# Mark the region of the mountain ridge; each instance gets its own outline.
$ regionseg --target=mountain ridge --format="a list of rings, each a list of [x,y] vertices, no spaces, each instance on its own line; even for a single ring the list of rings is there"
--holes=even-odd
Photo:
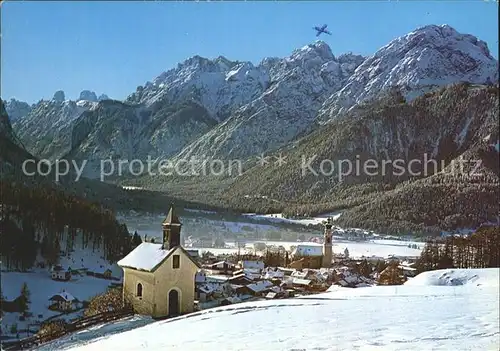
[[[271,152],[309,133],[347,109],[359,106],[393,88],[399,89],[407,100],[442,86],[463,81],[480,84],[498,81],[498,63],[490,54],[486,43],[469,34],[461,34],[449,26],[428,25],[393,40],[369,57],[351,54],[335,56],[326,42],[317,41],[295,50],[289,56],[282,58],[264,58],[257,66],[249,62],[236,61],[220,56],[212,60],[196,55],[165,71],[127,97],[124,102],[139,105],[151,115],[186,102],[198,103],[217,123],[200,135],[196,132],[180,141],[181,147],[174,156],[164,138],[154,138],[152,147],[138,142],[135,152],[140,155],[152,153],[161,157],[172,157],[177,160],[194,157],[246,159],[264,152]],[[72,135],[76,119],[102,101],[91,101],[83,108],[69,112],[54,106],[50,112],[35,106],[29,115],[13,125],[28,150],[39,156],[53,159],[70,153],[91,156],[83,150],[70,151],[74,144],[63,135]],[[89,137],[95,139],[102,133],[96,129]],[[54,139],[53,147],[40,141]],[[95,97],[90,91],[82,91],[83,96]],[[48,131],[39,130],[41,117],[45,127]],[[101,138],[105,140],[113,137],[105,133]],[[158,130],[155,135],[169,135]],[[139,125],[132,124],[130,128],[143,128]],[[57,129],[65,128],[62,137]],[[65,125],[58,128],[60,120]]]
[[[77,102],[44,101],[33,107],[29,115],[15,122],[14,128],[31,153],[51,159],[62,157],[79,161],[92,160],[85,176],[98,177],[98,160],[110,158],[117,162],[124,159],[165,158],[178,164],[190,159],[223,160],[241,160],[246,167],[242,175],[199,179],[176,176],[164,178],[145,175],[137,179],[126,173],[113,180],[127,185],[134,183],[188,199],[213,204],[219,201],[226,207],[249,211],[277,211],[306,214],[322,210],[349,209],[343,218],[347,223],[361,222],[370,216],[370,212],[350,209],[368,205],[394,190],[405,181],[415,184],[404,197],[413,196],[412,192],[430,185],[423,180],[431,176],[394,178],[382,176],[376,178],[349,176],[340,182],[297,175],[297,169],[263,169],[255,167],[255,158],[262,155],[277,156],[282,153],[296,159],[299,151],[312,151],[321,156],[315,163],[326,157],[336,160],[359,156],[360,160],[398,158],[408,162],[425,154],[441,163],[440,169],[477,147],[478,141],[490,137],[498,139],[498,86],[498,61],[490,55],[486,43],[469,34],[461,34],[449,26],[428,25],[417,29],[391,41],[369,57],[351,54],[335,56],[325,42],[317,41],[295,50],[285,58],[266,58],[256,65],[223,57],[209,59],[196,55],[157,76],[153,81],[140,86],[123,101],[112,100]],[[399,222],[390,208],[380,205],[387,213],[383,220]],[[480,190],[470,192],[486,200],[490,217],[493,206]],[[471,225],[481,220],[481,209],[476,205]],[[463,190],[465,180],[455,180],[461,184],[456,189]],[[449,225],[443,220],[431,225]],[[450,201],[458,201],[454,194],[450,194]],[[370,225],[381,225],[382,221],[378,219]],[[411,224],[414,229],[426,221]],[[490,173],[491,181],[496,182],[495,175]]]

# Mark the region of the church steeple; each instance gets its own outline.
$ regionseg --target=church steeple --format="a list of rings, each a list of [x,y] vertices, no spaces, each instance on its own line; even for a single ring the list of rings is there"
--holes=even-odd
[[[180,236],[181,228],[182,224],[180,222],[178,217],[175,213],[173,204],[172,204],[168,213],[165,219],[162,224],[163,236],[163,240],[162,249],[168,250],[172,248],[180,245]]]
[[[333,221],[331,217],[329,217],[326,222],[323,223],[325,229],[324,230],[323,256],[322,262],[322,266],[325,268],[330,268],[332,263],[333,254],[332,249],[332,233]]]

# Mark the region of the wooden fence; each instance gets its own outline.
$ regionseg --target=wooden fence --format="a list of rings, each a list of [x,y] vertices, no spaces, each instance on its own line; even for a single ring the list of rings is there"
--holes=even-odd
[[[49,334],[42,335],[38,334],[31,337],[16,341],[2,343],[2,350],[8,351],[15,350],[27,350],[43,343],[57,339],[69,333],[90,327],[91,326],[112,321],[130,316],[134,314],[133,310],[129,309],[117,311],[111,311],[102,313],[87,317],[84,317],[65,325],[64,330],[60,330]]]

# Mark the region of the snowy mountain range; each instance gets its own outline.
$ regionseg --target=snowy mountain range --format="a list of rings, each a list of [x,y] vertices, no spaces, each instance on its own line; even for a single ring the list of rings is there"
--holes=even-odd
[[[384,91],[394,86],[399,88],[403,93],[406,99],[410,100],[436,88],[458,82],[466,82],[483,84],[490,82],[498,82],[498,61],[492,57],[486,43],[471,35],[459,33],[448,25],[438,26],[431,25],[421,28],[392,41],[363,62],[340,90],[328,98],[321,109],[319,119],[328,120],[337,116],[339,112],[350,108],[368,99],[372,99]]]
[[[492,57],[485,43],[468,34],[461,34],[448,26],[429,25],[418,29],[392,41],[368,58],[352,54],[334,56],[329,46],[321,41],[307,45],[284,58],[266,58],[256,66],[249,62],[232,61],[222,56],[212,60],[198,56],[192,57],[141,86],[122,103],[106,103],[107,96],[98,97],[91,91],[82,91],[79,102],[64,100],[64,93],[58,92],[51,101],[42,101],[31,107],[16,101],[7,102],[6,109],[13,118],[15,130],[29,151],[40,157],[55,159],[68,154],[89,159],[109,156],[132,157],[143,156],[184,158],[189,157],[245,158],[265,152],[273,151],[306,134],[345,111],[396,87],[411,99],[432,89],[456,82],[486,83],[498,81],[498,61]],[[172,114],[178,113],[179,105],[190,109],[174,124]]]

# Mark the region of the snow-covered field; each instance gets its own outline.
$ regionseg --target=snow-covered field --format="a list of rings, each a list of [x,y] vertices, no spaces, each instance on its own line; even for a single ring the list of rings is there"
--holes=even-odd
[[[272,222],[281,222],[297,224],[308,226],[306,225],[315,225],[320,224],[325,221],[330,217],[334,220],[338,219],[342,213],[340,212],[333,212],[335,213],[330,213],[316,216],[316,217],[305,219],[292,219],[284,218],[281,213],[275,214],[262,215],[253,213],[248,213],[243,215],[252,218],[261,219],[265,219]]]
[[[38,268],[25,272],[8,271],[2,266],[1,276],[2,292],[7,301],[12,301],[20,295],[22,284],[26,283],[31,294],[30,298],[29,311],[34,315],[24,321],[19,320],[19,313],[5,313],[1,322],[3,336],[9,335],[13,324],[17,325],[17,330],[26,330],[29,325],[31,332],[36,331],[38,323],[47,319],[61,314],[60,312],[48,310],[49,298],[64,291],[69,293],[80,301],[88,300],[93,297],[104,292],[112,281],[84,275],[73,275],[71,280],[65,282],[52,280],[50,270]],[[102,250],[98,249],[94,252],[91,247],[83,249],[76,244],[76,250],[69,255],[61,257],[59,262],[65,270],[69,267],[74,270],[84,268],[96,272],[103,272],[107,269],[111,269],[113,277],[121,278],[123,274],[122,269],[115,264],[111,264],[102,258]],[[61,318],[69,319],[76,318],[82,311],[61,316]],[[20,338],[27,337],[27,332],[19,332]]]
[[[337,241],[334,240],[333,245],[333,252],[337,254],[343,254],[345,249],[348,249],[350,257],[354,258],[369,257],[375,256],[385,258],[391,255],[410,257],[415,257],[420,255],[421,249],[408,248],[408,245],[413,244],[417,244],[419,248],[423,248],[424,244],[415,242],[391,240],[377,240],[365,242],[359,242]],[[258,242],[263,242],[269,245],[282,246],[289,251],[291,247],[300,244],[314,246],[318,245],[321,246],[323,245],[308,242],[304,243],[298,242],[263,241]],[[200,252],[209,251],[215,254],[229,254],[238,252],[238,247],[232,247],[230,248],[221,249],[213,248],[190,248],[193,249],[198,249]],[[254,253],[253,245],[249,243],[244,248],[240,248],[240,253]],[[235,245],[232,243],[227,243],[230,245]]]
[[[73,335],[44,346],[40,350],[136,350],[330,350],[496,350],[500,348],[499,318],[499,269],[484,269],[458,270],[435,271],[423,273],[401,286],[381,286],[353,289],[337,287],[330,292],[295,299],[251,302],[216,308],[173,319],[153,323],[123,333],[124,321],[106,325],[109,334],[104,335],[96,328],[80,333],[84,338]],[[140,323],[131,320],[129,327],[136,328]],[[89,343],[89,337],[93,334],[96,339]]]

